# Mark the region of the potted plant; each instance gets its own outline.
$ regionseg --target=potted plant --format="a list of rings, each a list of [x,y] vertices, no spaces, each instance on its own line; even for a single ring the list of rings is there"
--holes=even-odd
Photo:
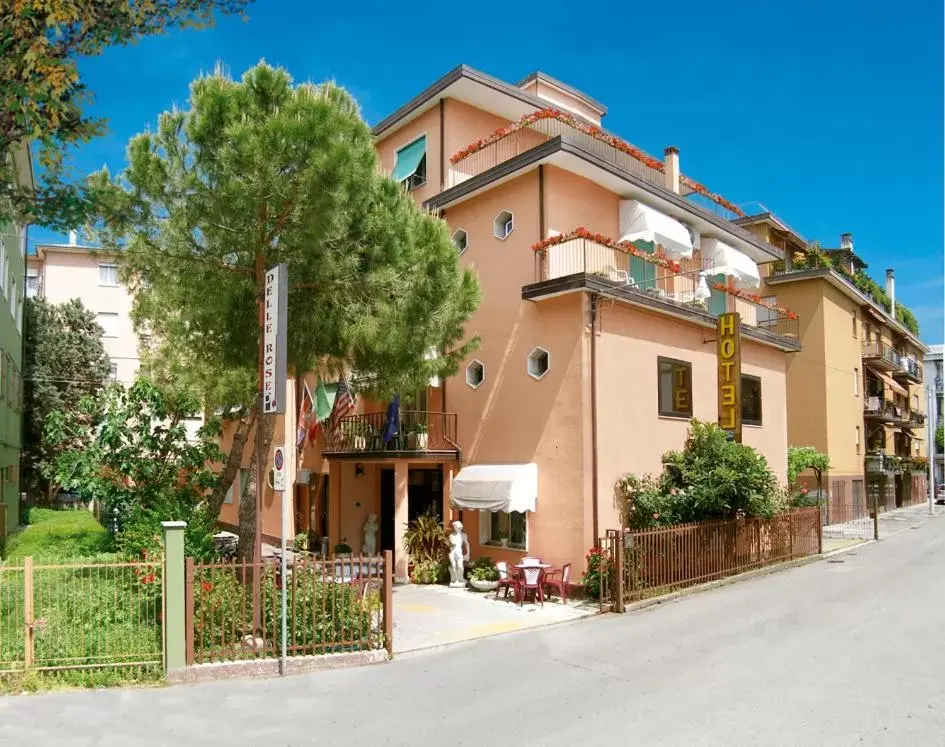
[[[404,548],[414,566],[411,578],[417,583],[437,583],[443,576],[443,570],[448,569],[449,540],[447,531],[439,517],[432,513],[427,513],[418,517],[408,524],[403,541]]]
[[[428,450],[428,428],[426,423],[417,423],[414,427],[415,448],[422,451]]]
[[[500,530],[499,535],[499,543],[502,548],[507,548],[508,544],[509,537],[508,532],[504,530]]]
[[[471,587],[477,591],[484,592],[495,590],[498,586],[499,573],[494,562],[488,557],[484,557],[475,561],[469,575],[469,583]]]
[[[335,555],[351,555],[353,551],[351,547],[347,542],[346,536],[342,541],[334,546],[334,551]]]

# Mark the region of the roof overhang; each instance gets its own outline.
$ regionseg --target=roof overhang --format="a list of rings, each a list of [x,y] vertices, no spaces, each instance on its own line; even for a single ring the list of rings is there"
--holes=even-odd
[[[897,320],[893,319],[884,309],[841,277],[836,271],[828,268],[817,268],[779,275],[773,275],[766,278],[766,283],[771,286],[784,285],[788,283],[823,279],[859,304],[867,307],[870,312],[885,324],[904,337],[914,346],[924,353],[929,350],[928,346]]]
[[[637,200],[679,221],[686,223],[702,235],[720,238],[758,263],[764,263],[782,259],[781,252],[745,229],[707,210],[660,185],[651,183],[611,162],[604,160],[562,136],[558,136],[436,195],[425,202],[424,206],[434,209],[448,209],[500,184],[523,175],[543,164],[552,165],[584,177],[625,199]]]
[[[398,109],[375,125],[372,131],[375,138],[386,137],[434,107],[440,99],[447,98],[455,99],[513,121],[529,113],[547,107],[548,103],[505,82],[464,65],[459,65]]]
[[[766,224],[785,234],[801,247],[807,247],[809,242],[773,213],[769,212],[763,213],[736,218],[732,222],[741,226],[761,224]]]
[[[524,78],[516,84],[516,87],[523,88],[532,82],[537,81],[541,83],[557,89],[566,94],[572,96],[583,103],[602,117],[607,114],[607,108],[600,102],[596,100],[579,90],[549,75],[540,71],[535,71]]]

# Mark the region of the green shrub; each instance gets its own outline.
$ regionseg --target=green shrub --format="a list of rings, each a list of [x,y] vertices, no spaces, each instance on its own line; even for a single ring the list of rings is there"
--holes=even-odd
[[[634,529],[739,517],[771,517],[783,506],[776,478],[763,455],[749,446],[731,441],[729,435],[717,425],[692,419],[684,450],[667,452],[663,457],[664,470],[659,477],[626,475],[615,484],[615,495],[627,526]]]
[[[611,572],[607,557],[602,553],[600,549],[595,547],[590,549],[587,554],[585,559],[586,563],[586,569],[583,580],[583,586],[585,594],[590,598],[599,599],[601,595],[602,583],[604,577]]]
[[[478,559],[474,562],[469,574],[469,578],[478,581],[497,581],[499,578],[499,573],[494,561],[488,557],[483,557]]]
[[[449,577],[449,566],[443,562],[432,560],[422,560],[413,564],[411,572],[411,579],[413,583],[420,584],[431,584],[444,583]]]
[[[435,563],[446,564],[450,548],[447,531],[438,517],[431,512],[419,516],[410,523],[405,533],[403,541],[404,548],[414,563]]]

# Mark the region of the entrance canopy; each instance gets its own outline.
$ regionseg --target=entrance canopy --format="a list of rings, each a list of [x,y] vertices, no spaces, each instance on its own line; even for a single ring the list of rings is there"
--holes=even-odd
[[[537,477],[537,465],[533,463],[521,464],[493,465],[473,465],[465,467],[452,479],[451,500],[453,506],[459,509],[516,512],[535,511],[536,507],[538,482]]]

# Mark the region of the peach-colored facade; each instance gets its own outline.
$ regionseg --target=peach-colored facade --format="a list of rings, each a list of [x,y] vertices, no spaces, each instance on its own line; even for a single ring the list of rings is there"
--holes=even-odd
[[[35,277],[36,294],[52,303],[60,303],[78,298],[86,308],[97,315],[104,331],[102,342],[113,366],[114,379],[129,385],[134,380],[139,367],[139,343],[131,318],[132,299],[126,288],[117,281],[117,268],[113,258],[86,246],[69,244],[65,245],[38,245],[36,254],[28,256],[27,273],[30,278]]]
[[[297,529],[326,530],[331,546],[343,539],[358,552],[364,521],[371,512],[390,526],[398,578],[406,576],[407,562],[400,544],[411,507],[410,491],[431,469],[440,475],[443,522],[461,516],[475,557],[514,560],[533,553],[554,564],[572,563],[575,582],[582,574],[585,552],[605,530],[621,526],[613,499],[614,482],[624,473],[659,473],[662,453],[683,447],[689,419],[659,416],[657,359],[670,358],[691,364],[693,416],[710,422],[718,419],[714,319],[681,306],[671,310],[641,300],[574,287],[524,298],[525,289],[536,284],[536,241],[581,227],[617,238],[620,200],[645,197],[637,187],[612,187],[612,174],[595,178],[588,168],[562,160],[511,172],[437,208],[453,231],[464,230],[467,240],[459,262],[477,272],[484,300],[465,328],[468,337],[479,335],[482,344],[454,376],[427,391],[428,410],[455,413],[457,454],[395,454],[376,451],[322,454],[322,441],[304,448],[298,466],[313,471],[308,487],[296,486]],[[384,130],[376,141],[382,169],[389,174],[396,165],[397,151],[424,135],[426,139],[426,180],[411,193],[421,203],[456,193],[456,185],[468,185],[469,172],[457,179],[449,156],[512,121],[501,114],[522,105],[521,97],[486,87],[472,92],[464,81],[454,97],[448,89]],[[536,509],[526,514],[526,546],[515,549],[501,546],[482,523],[490,514],[450,507],[450,481],[466,466],[532,463],[539,469]],[[761,378],[763,424],[743,427],[743,440],[764,454],[781,482],[785,480],[787,439],[786,367],[797,342],[759,334],[742,336],[743,373]],[[532,109],[555,105],[597,122],[601,115],[581,98],[538,78],[522,88],[534,99]],[[547,370],[538,376],[528,370],[528,359],[537,347],[547,353]],[[504,238],[496,238],[494,220],[503,210],[512,215],[512,229]],[[482,382],[471,386],[465,368],[475,361],[483,365]],[[384,412],[387,403],[359,402],[359,412]],[[745,241],[742,234],[716,221],[720,237],[732,230],[731,242]],[[548,138],[521,139],[516,155]],[[264,532],[272,535],[279,522],[264,514]],[[234,505],[225,509],[223,522],[235,523]],[[674,279],[666,276],[658,286],[672,290]],[[728,310],[746,305],[730,297]],[[690,266],[699,267],[698,251]]]

